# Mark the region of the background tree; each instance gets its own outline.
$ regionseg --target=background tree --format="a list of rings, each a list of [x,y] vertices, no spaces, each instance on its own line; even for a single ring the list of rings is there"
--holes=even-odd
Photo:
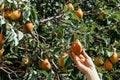
[[[0,80],[16,79],[21,80],[21,79],[26,80],[79,80],[84,78],[84,76],[76,67],[67,54],[71,47],[72,42],[79,39],[83,47],[88,54],[93,60],[95,64],[97,69],[103,80],[116,80],[120,79],[120,58],[118,59],[120,56],[120,18],[120,0],[108,0],[104,1],[98,0],[94,1],[94,0],[41,0],[0,0]],[[69,7],[68,4],[72,4]]]

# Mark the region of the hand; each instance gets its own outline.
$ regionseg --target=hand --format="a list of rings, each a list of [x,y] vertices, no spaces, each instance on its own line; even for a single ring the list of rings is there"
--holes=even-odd
[[[76,55],[72,52],[69,52],[69,55],[71,58],[75,63],[77,67],[80,71],[86,75],[88,80],[100,80],[97,72],[95,68],[95,66],[91,58],[87,55],[85,51],[83,50],[81,54],[80,55]]]

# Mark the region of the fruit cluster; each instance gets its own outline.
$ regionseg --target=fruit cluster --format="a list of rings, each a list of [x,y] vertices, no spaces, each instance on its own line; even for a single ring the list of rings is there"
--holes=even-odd
[[[103,61],[100,57],[96,57],[94,60],[95,65],[98,67],[104,66],[102,67],[106,70],[112,70],[114,63],[115,65],[118,61],[118,55],[115,51],[110,57],[105,60],[105,62],[103,62]]]
[[[19,21],[22,17],[22,11],[20,9],[12,10],[9,8],[5,8],[4,10],[5,3],[2,3],[0,6],[0,12],[4,12],[3,13],[4,18],[13,20],[14,21]],[[33,30],[34,26],[32,22],[30,21],[29,21],[25,23],[23,27],[24,31],[27,33],[31,33]]]
[[[82,8],[78,8],[75,12],[76,16],[77,15],[81,20],[83,16],[83,11],[80,9]],[[74,11],[74,7],[73,7],[72,3],[69,2],[68,5],[68,11]]]
[[[0,5],[0,12],[5,19],[7,20],[11,20],[16,22],[21,20],[22,18],[22,11],[19,9],[12,10],[9,6],[8,8],[4,2],[1,4]],[[24,25],[23,23],[23,29],[25,33],[30,33],[31,34],[33,30],[34,26],[34,25],[31,21],[27,21]],[[4,49],[5,35],[4,36],[0,30],[0,53],[1,57],[4,51],[1,49]]]
[[[71,47],[71,51],[75,53],[76,55],[80,55],[81,58],[83,56],[79,54],[81,53],[83,49],[82,50],[82,46],[79,40],[77,39],[72,43]],[[62,55],[58,60],[58,65],[61,70],[61,71],[65,72],[67,67],[69,66],[65,66],[65,60],[68,55],[67,53],[63,53]],[[47,58],[42,61],[39,61],[38,64],[41,68],[48,71],[49,70],[52,68],[50,63],[48,59]]]
[[[118,61],[118,55],[115,51],[112,55],[112,56],[109,57],[104,63],[104,68],[107,70],[112,70],[113,66],[113,64],[117,63]]]

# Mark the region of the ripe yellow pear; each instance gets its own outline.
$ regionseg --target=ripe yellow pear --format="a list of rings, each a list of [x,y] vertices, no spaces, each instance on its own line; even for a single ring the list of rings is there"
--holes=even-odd
[[[40,65],[42,69],[46,70],[50,70],[51,69],[51,65],[47,58],[45,59],[41,62],[41,65]]]
[[[18,9],[14,11],[11,13],[11,19],[15,21],[18,21],[21,17],[22,14],[20,10]]]
[[[26,23],[23,27],[24,31],[27,33],[31,33],[33,31],[34,27],[33,23],[29,21],[29,22]]]
[[[113,66],[113,65],[108,58],[104,63],[104,66],[105,70],[112,70]]]
[[[4,48],[0,49],[0,59],[2,57],[4,50]]]
[[[118,54],[117,53],[113,53],[111,57],[110,55],[110,61],[114,64],[118,62]]]
[[[28,65],[30,63],[30,59],[28,57],[24,57],[23,59],[22,57],[22,62],[24,65]]]
[[[83,12],[80,7],[76,12],[76,14],[80,19],[83,18]]]
[[[64,52],[61,57],[58,61],[58,65],[61,67],[64,67],[64,61],[67,56],[66,52],[65,54]]]
[[[72,10],[73,12],[74,8],[73,6],[72,3],[69,2],[67,6],[68,6],[68,11]]]
[[[8,19],[10,18],[12,13],[10,9],[6,9],[4,12],[4,16],[7,20]]]
[[[5,38],[3,34],[0,34],[0,48],[1,50],[4,44]]]
[[[94,61],[94,64],[99,67],[100,66],[102,66],[103,62],[103,61],[100,57],[96,57]]]
[[[77,39],[72,43],[71,47],[71,51],[75,53],[77,55],[79,55],[82,51],[82,49],[83,51],[82,46],[79,40]]]
[[[5,4],[3,2],[0,6],[0,13],[4,8]]]

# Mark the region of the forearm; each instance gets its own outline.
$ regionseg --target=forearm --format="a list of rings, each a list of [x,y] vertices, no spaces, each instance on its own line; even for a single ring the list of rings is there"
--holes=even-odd
[[[100,80],[100,78],[96,69],[94,67],[93,71],[94,69],[93,73],[94,71],[94,75],[96,80]]]
[[[86,75],[87,80],[100,80],[100,79],[96,70],[97,69],[93,69],[89,71]]]

